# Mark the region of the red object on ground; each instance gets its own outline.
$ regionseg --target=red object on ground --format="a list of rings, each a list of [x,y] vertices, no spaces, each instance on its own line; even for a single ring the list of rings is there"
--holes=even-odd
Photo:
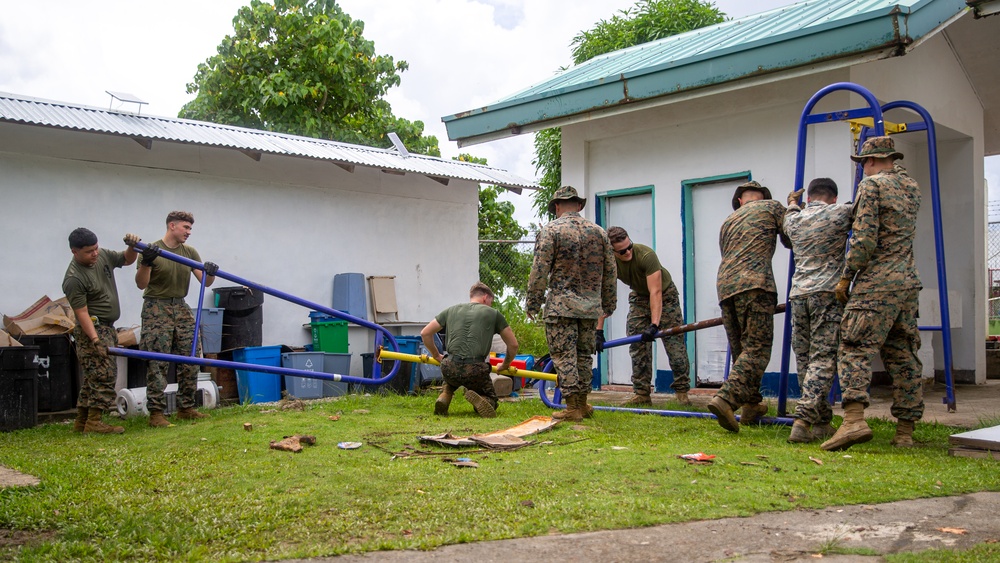
[[[523,360],[519,360],[515,359],[511,364],[512,367],[519,369],[526,369],[526,362]],[[497,366],[503,363],[504,358],[498,357],[489,357],[489,361],[492,366]]]

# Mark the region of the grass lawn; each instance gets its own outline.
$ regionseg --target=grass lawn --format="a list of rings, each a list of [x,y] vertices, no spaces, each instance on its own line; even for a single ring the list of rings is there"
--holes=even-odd
[[[265,406],[238,406],[214,410],[210,419],[159,430],[147,427],[144,419],[126,421],[126,434],[113,436],[74,434],[69,425],[51,424],[0,435],[0,464],[41,478],[41,486],[0,489],[0,529],[18,532],[21,542],[0,542],[0,560],[187,560],[236,561],[304,557],[399,548],[429,548],[453,543],[638,526],[844,504],[872,503],[1000,489],[995,461],[947,456],[947,437],[958,430],[937,424],[918,424],[915,436],[921,447],[901,451],[888,445],[895,425],[871,419],[875,440],[843,452],[824,452],[816,445],[787,445],[788,426],[759,426],[730,435],[710,420],[600,412],[577,427],[566,423],[533,438],[537,444],[511,452],[478,452],[472,448],[448,449],[418,443],[415,436],[450,431],[458,435],[498,430],[550,411],[537,399],[501,405],[497,419],[480,419],[458,394],[447,418],[433,417],[434,393],[415,397],[354,396],[308,404],[301,412]],[[293,434],[314,434],[318,443],[297,454],[268,449],[269,442]],[[692,465],[676,456],[699,451],[717,456],[711,465]],[[459,468],[443,460],[469,456],[479,468]],[[437,451],[446,455],[399,457],[391,452]],[[360,450],[337,449],[341,441],[363,441]]]

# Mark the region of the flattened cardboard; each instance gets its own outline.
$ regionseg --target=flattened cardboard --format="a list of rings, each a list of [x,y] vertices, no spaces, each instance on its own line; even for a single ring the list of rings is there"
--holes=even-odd
[[[7,333],[6,331],[0,330],[0,347],[17,347],[22,346],[19,342]]]

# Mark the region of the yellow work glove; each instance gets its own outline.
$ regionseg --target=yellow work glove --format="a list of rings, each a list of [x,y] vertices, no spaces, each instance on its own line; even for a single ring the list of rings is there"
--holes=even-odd
[[[794,205],[798,205],[799,201],[805,190],[804,188],[791,192],[788,196],[787,201],[788,206]]]
[[[838,283],[834,289],[835,295],[838,301],[845,304],[849,301],[850,291],[851,278],[842,278]]]

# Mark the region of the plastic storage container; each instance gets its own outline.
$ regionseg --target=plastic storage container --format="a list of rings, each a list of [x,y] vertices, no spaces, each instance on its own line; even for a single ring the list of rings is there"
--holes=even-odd
[[[221,350],[227,350],[248,347],[260,347],[262,342],[262,308],[264,297],[262,292],[239,286],[214,289],[216,297],[216,306],[224,309],[221,342]]]
[[[0,431],[9,431],[34,427],[37,423],[37,406],[39,363],[39,346],[18,346],[16,347],[0,347]]]
[[[345,353],[323,353],[324,359],[324,364],[323,371],[326,373],[344,375],[350,375],[351,354]],[[323,397],[343,396],[349,392],[349,386],[347,382],[323,381]]]
[[[219,353],[221,349],[224,309],[220,308],[202,308],[201,314],[199,331],[203,353]]]
[[[281,397],[281,378],[276,374],[246,370],[237,370],[237,386],[241,403],[257,403],[278,401]],[[273,346],[251,347],[233,350],[233,360],[237,362],[278,367],[281,367],[281,345]]]
[[[80,373],[75,348],[68,334],[60,335],[24,335],[19,340],[24,346],[38,346],[39,370],[37,407],[38,412],[56,412],[75,409],[79,386]]]
[[[332,317],[321,314],[315,318],[316,312],[310,314],[311,319],[325,319],[321,321],[311,322],[311,326],[313,339],[313,351],[333,353],[349,353],[348,328],[348,321],[336,320]]]
[[[281,363],[282,367],[306,371],[323,372],[325,359],[323,352],[290,352],[281,354]],[[317,379],[284,375],[285,388],[288,394],[300,399],[311,399],[323,397],[323,380]]]
[[[363,319],[367,319],[367,301],[365,295],[365,278],[363,273],[343,273],[334,275],[332,308],[337,310],[344,311],[353,316]]]
[[[408,362],[403,362],[399,370],[392,380],[385,384],[379,385],[362,385],[362,392],[367,393],[384,393],[393,392],[399,394],[407,394],[410,389],[410,380],[413,364]],[[374,353],[362,353],[363,378],[373,379]],[[394,360],[386,360],[381,363],[381,370],[380,377],[384,377],[388,370],[390,370],[394,364]],[[403,350],[401,345],[401,352],[410,353]]]

